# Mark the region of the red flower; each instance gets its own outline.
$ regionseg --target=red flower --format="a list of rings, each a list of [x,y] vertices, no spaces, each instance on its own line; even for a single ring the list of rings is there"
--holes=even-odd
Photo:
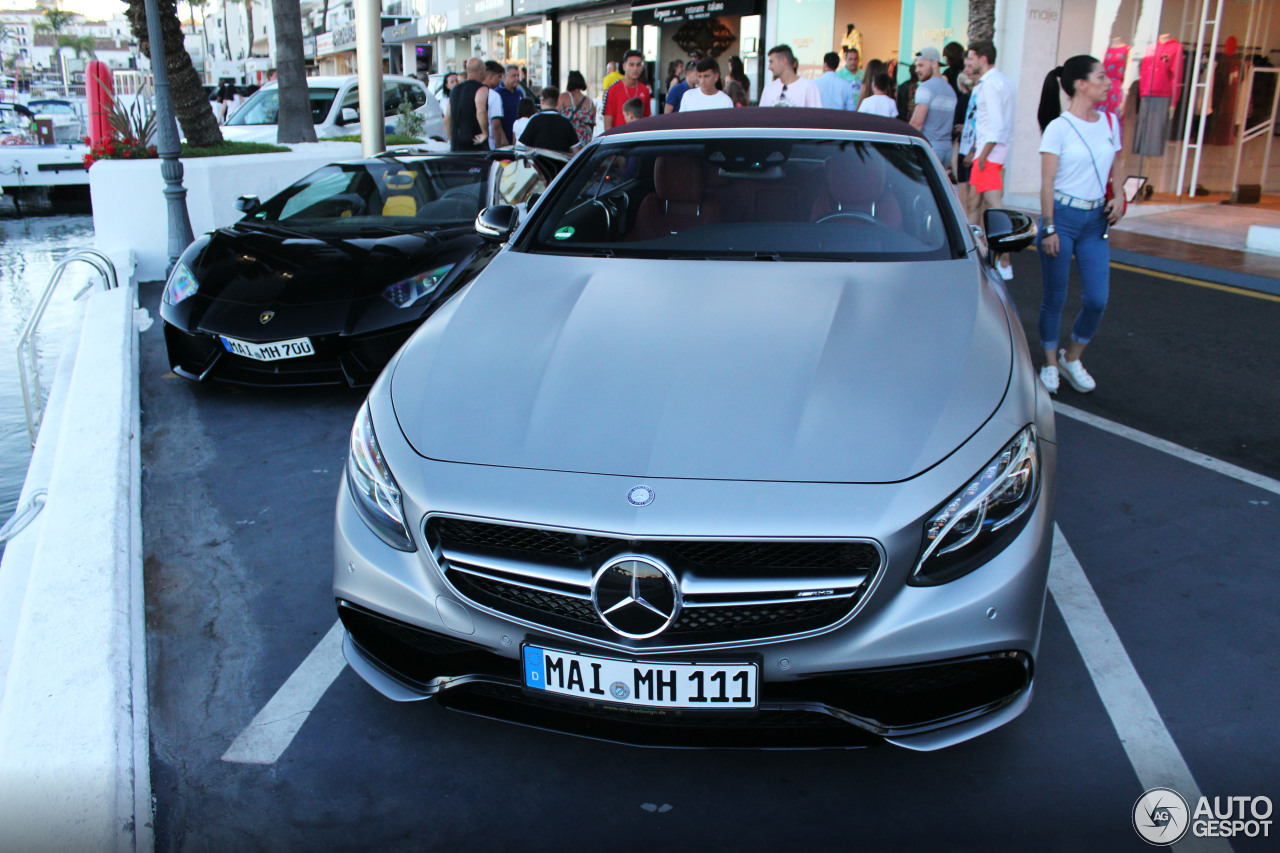
[[[157,156],[157,150],[156,146],[152,145],[147,149],[149,156],[153,158]]]
[[[84,168],[87,169],[96,161],[92,154],[86,154],[83,159]]]

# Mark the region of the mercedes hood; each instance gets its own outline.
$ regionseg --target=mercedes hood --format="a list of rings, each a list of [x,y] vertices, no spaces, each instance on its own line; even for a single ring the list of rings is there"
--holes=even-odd
[[[952,452],[990,418],[1006,393],[1013,355],[1007,312],[973,260],[879,263],[654,260],[552,256],[507,251],[425,323],[406,346],[392,376],[392,401],[402,432],[419,455],[441,461],[534,469],[660,478],[879,483],[905,480],[927,469]]]

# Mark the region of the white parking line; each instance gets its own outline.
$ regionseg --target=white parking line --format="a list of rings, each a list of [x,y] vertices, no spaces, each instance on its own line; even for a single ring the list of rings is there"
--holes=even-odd
[[[340,621],[336,623],[248,726],[240,734],[221,758],[225,762],[255,764],[274,764],[288,747],[315,706],[346,665],[342,650],[343,629]]]
[[[1198,452],[1059,402],[1054,402],[1053,406],[1057,414],[1073,419],[1205,468],[1275,494],[1280,495],[1280,481],[1262,475]]]
[[[1049,576],[1049,589],[1077,646],[1129,760],[1144,790],[1164,786],[1178,791],[1194,809],[1201,795],[1198,785],[1168,730],[1069,544],[1055,523],[1053,550]],[[1181,851],[1230,851],[1232,846],[1224,839],[1194,837],[1189,831],[1175,847]]]

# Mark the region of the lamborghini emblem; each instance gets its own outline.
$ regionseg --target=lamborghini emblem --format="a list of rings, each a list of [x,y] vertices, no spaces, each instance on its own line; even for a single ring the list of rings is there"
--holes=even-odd
[[[259,319],[260,323],[264,325],[271,321],[275,317],[275,312],[271,311],[265,311],[260,314]]]

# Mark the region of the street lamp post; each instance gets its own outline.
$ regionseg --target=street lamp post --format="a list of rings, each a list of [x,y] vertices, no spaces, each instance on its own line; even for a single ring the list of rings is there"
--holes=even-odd
[[[185,248],[193,242],[194,237],[186,204],[186,190],[182,182],[184,170],[180,160],[181,148],[180,139],[171,101],[158,0],[145,0],[147,28],[155,90],[158,143],[157,148],[161,163],[161,173],[165,183],[164,194],[167,200],[168,220],[168,263],[166,272],[172,270]]]

